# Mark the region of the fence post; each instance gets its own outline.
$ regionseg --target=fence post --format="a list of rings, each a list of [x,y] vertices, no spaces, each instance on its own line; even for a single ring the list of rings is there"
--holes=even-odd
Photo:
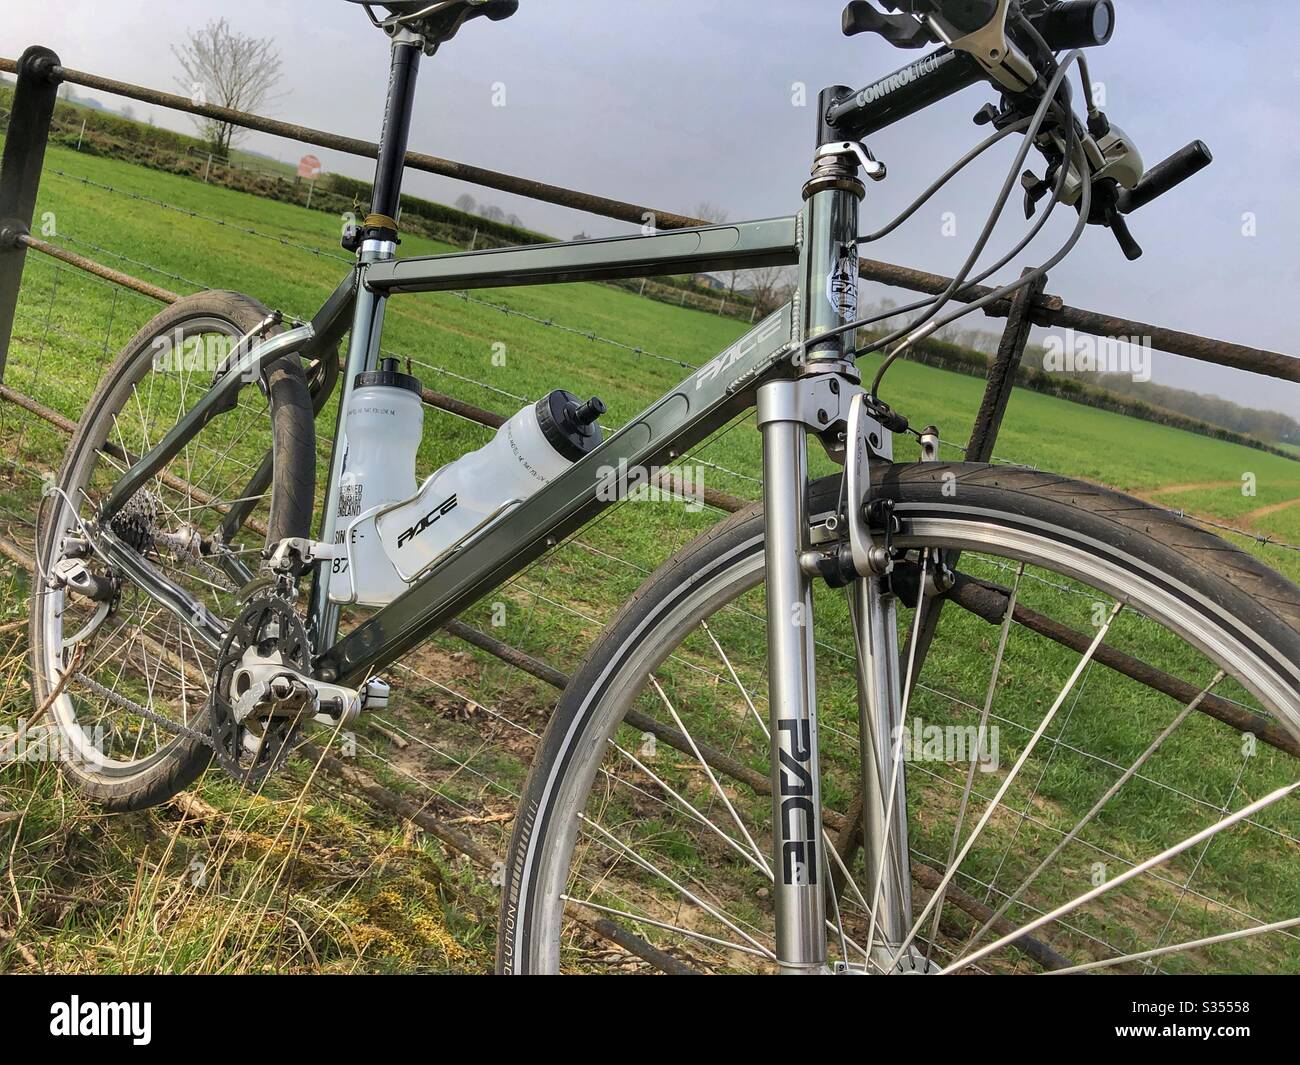
[[[1024,286],[1014,295],[996,357],[990,367],[985,391],[966,450],[966,460],[973,462],[987,462],[991,459],[994,445],[1015,381],[1031,329],[1034,304],[1045,289],[1047,278],[1044,274],[1034,282]]]
[[[48,48],[33,46],[25,50],[18,63],[17,79],[3,157],[0,161],[0,381],[3,379],[27,248],[18,239],[30,233],[51,120],[61,78],[58,73],[61,64],[58,55]]]
[[[984,395],[966,448],[965,461],[983,463],[991,460],[996,439],[1011,395],[1033,323],[1034,305],[1045,289],[1048,279],[1045,274],[1015,292],[995,359],[990,366]],[[903,652],[902,662],[912,662],[912,670],[906,682],[910,688],[919,678],[939,623],[945,599],[941,596],[934,599],[915,633],[915,651],[910,636]],[[955,569],[960,556],[960,552],[950,551],[946,562]]]

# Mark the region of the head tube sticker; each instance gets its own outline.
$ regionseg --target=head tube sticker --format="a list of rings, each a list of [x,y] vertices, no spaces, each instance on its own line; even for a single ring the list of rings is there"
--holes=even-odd
[[[827,280],[827,297],[833,309],[842,322],[852,321],[857,314],[859,262],[856,244],[842,245],[834,266]]]

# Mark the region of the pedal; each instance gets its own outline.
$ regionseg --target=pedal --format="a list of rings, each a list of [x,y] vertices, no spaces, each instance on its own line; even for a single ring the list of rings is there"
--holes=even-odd
[[[350,725],[365,711],[386,708],[390,692],[389,684],[378,678],[369,678],[359,690],[315,679],[278,661],[278,653],[263,659],[250,650],[232,676],[232,691],[237,693],[232,708],[235,719],[241,725],[251,716],[274,718],[312,716],[317,722],[331,726]]]

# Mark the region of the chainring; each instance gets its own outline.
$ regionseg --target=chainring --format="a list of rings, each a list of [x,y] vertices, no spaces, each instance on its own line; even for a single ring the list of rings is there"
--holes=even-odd
[[[218,656],[209,704],[209,728],[215,759],[227,773],[247,787],[255,786],[283,764],[299,737],[303,715],[279,716],[252,714],[241,723],[235,716],[234,702],[238,695],[231,691],[233,676],[250,648],[265,656],[278,651],[285,667],[305,671],[310,667],[310,646],[307,631],[291,603],[275,595],[261,595],[250,600],[232,624]]]

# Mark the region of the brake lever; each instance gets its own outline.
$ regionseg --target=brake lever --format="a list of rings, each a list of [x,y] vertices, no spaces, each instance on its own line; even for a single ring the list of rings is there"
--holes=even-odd
[[[1112,207],[1108,212],[1108,217],[1106,223],[1110,228],[1126,257],[1130,261],[1135,261],[1143,255],[1143,249],[1133,237],[1126,221],[1116,208]]]
[[[1093,179],[1093,201],[1088,220],[1090,224],[1102,225],[1110,229],[1128,261],[1134,261],[1143,255],[1143,249],[1133,236],[1118,205],[1121,187],[1114,178]]]
[[[845,37],[869,32],[876,33],[896,47],[911,49],[921,48],[933,43],[938,43],[939,39],[928,26],[905,14],[887,15],[877,11],[865,0],[854,0],[845,7],[842,17],[842,31]]]

